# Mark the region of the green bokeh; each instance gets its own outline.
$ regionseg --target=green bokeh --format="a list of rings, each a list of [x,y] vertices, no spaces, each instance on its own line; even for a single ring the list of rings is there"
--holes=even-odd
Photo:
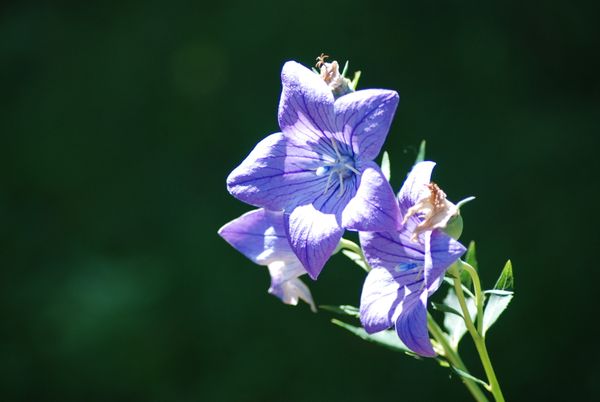
[[[464,240],[476,239],[483,282],[491,287],[507,258],[513,259],[517,297],[489,334],[491,355],[508,400],[588,400],[599,395],[600,358],[592,323],[597,321],[597,265],[591,255],[598,249],[598,145],[600,105],[598,2],[551,3],[438,1],[340,2],[188,2],[175,0],[103,3],[57,1],[51,6],[27,1],[3,5],[0,14],[0,253],[0,401],[369,401],[466,400],[469,396],[459,381],[431,362],[419,362],[364,343],[330,324],[328,313],[312,314],[307,307],[289,308],[267,293],[268,271],[249,262],[216,235],[218,227],[249,209],[226,193],[225,177],[263,136],[278,130],[276,118],[282,64],[291,58],[309,66],[322,51],[363,71],[360,86],[398,89],[402,99],[386,145],[392,159],[392,184],[398,189],[422,138],[428,141],[428,156],[439,163],[434,177],[453,201],[475,194],[478,199],[464,207]],[[318,304],[358,304],[363,275],[337,255],[312,289]],[[464,352],[475,374],[481,375],[472,347]]]

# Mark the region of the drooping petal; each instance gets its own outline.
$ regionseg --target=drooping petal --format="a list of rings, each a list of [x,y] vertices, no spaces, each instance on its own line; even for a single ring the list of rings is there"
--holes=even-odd
[[[293,152],[288,152],[287,141],[283,133],[276,133],[267,137],[257,144],[253,150],[239,166],[233,170],[227,179],[228,190],[233,196],[249,204],[273,210],[291,210],[295,207],[312,201],[324,191],[327,178],[322,176],[316,176],[315,171],[323,164],[318,155],[305,148],[294,148]]]
[[[436,290],[440,283],[439,279],[443,277],[447,269],[466,252],[466,248],[460,243],[438,229],[433,231],[425,234],[425,277],[429,290],[430,294]]]
[[[370,162],[362,172],[358,189],[355,196],[347,205],[342,214],[342,225],[346,228],[361,231],[391,231],[396,229],[400,216],[400,211],[395,196],[391,187],[378,166],[374,162]]]
[[[314,208],[312,204],[297,207],[291,214],[285,216],[286,230],[291,248],[295,253],[311,277],[316,280],[325,263],[335,249],[341,238],[343,231],[338,222],[335,215],[323,213]]]
[[[396,322],[396,330],[401,340],[406,346],[419,355],[427,357],[435,357],[436,354],[432,347],[427,328],[427,292],[420,291],[417,289],[412,288],[410,293],[405,296],[403,301],[399,307],[399,313]]]
[[[274,259],[283,260],[290,259],[295,257],[289,246],[286,236],[283,224],[283,212],[268,211],[263,209],[258,209],[249,212],[228,223],[219,229],[218,233],[222,237],[232,246],[254,262],[261,265],[266,265]]]
[[[399,101],[399,95],[395,91],[379,89],[368,89],[351,93],[338,98],[335,103],[336,126],[342,138],[341,142],[351,145],[351,149],[355,155],[359,156],[361,160],[368,161],[374,159],[380,151],[387,135]]]
[[[283,87],[279,106],[278,117],[280,128],[286,136],[294,139],[297,144],[308,144],[329,154],[335,154],[329,139],[335,130],[334,105],[334,97],[330,89],[320,76],[300,64],[290,60],[283,67],[281,75]]]
[[[316,307],[309,289],[298,277],[306,273],[306,272],[299,261],[287,263],[280,261],[275,261],[268,266],[271,277],[271,285],[268,292],[281,299],[284,303],[292,305],[297,305],[299,299],[304,301],[310,305],[312,311],[316,311]]]
[[[408,176],[399,192],[398,197],[399,202],[402,215],[404,216],[408,210],[427,194],[429,191],[426,185],[430,183],[432,173],[435,163],[430,161],[426,161],[415,164]],[[416,220],[416,216],[411,219]]]
[[[388,270],[384,268],[374,268],[368,274],[363,285],[360,304],[360,320],[365,330],[369,333],[375,333],[389,328],[393,325],[392,316],[399,301],[402,296],[400,286]]]

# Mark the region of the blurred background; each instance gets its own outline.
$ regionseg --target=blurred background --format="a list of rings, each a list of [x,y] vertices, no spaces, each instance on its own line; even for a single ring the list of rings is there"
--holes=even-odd
[[[439,162],[434,177],[454,202],[472,194],[478,199],[464,208],[464,243],[476,238],[481,273],[485,286],[492,287],[506,259],[513,260],[517,297],[489,334],[489,349],[508,400],[591,400],[599,397],[600,362],[596,335],[598,278],[595,254],[598,250],[598,142],[600,106],[598,2],[446,1],[201,2],[149,1],[108,2],[12,2],[0,7],[0,401],[371,401],[470,400],[461,382],[431,361],[417,361],[364,342],[331,324],[329,312],[311,313],[307,306],[288,307],[266,293],[270,280],[266,268],[253,265],[215,234],[220,226],[250,209],[226,193],[225,178],[263,136],[278,131],[276,112],[279,98],[281,65],[289,58],[311,66],[321,51],[363,73],[359,86],[397,89],[402,98],[385,147],[392,158],[392,184],[397,190],[413,161],[419,141],[427,139],[427,157]],[[311,289],[318,304],[358,304],[363,273],[337,255]],[[469,339],[465,338],[462,353],[475,375],[483,376]]]

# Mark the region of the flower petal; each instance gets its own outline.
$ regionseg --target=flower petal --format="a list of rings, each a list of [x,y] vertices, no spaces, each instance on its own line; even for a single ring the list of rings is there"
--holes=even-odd
[[[398,194],[398,198],[402,215],[404,216],[408,210],[420,200],[428,191],[426,185],[430,183],[432,172],[436,162],[425,161],[415,164],[404,183]],[[413,220],[417,220],[415,216]]]
[[[316,311],[316,307],[309,289],[298,277],[306,273],[300,262],[296,260],[296,262],[286,263],[279,261],[275,261],[268,266],[271,277],[271,285],[268,292],[281,299],[284,303],[292,305],[297,305],[299,298],[310,305],[312,311]]]
[[[351,93],[338,98],[335,103],[336,127],[340,133],[342,143],[351,144],[354,155],[359,155],[362,160],[367,161],[374,159],[380,151],[387,135],[399,101],[399,96],[397,92],[391,90],[375,89],[369,89]]]
[[[330,142],[326,141],[335,130],[334,107],[334,97],[331,90],[319,75],[298,63],[290,60],[283,67],[281,75],[283,87],[279,106],[278,117],[280,128],[289,138],[293,138],[298,144],[310,144],[314,147],[319,148],[326,153],[334,155],[334,151]]]
[[[425,277],[430,295],[435,291],[441,282],[439,279],[443,277],[447,269],[451,265],[466,252],[466,248],[460,243],[443,232],[439,230],[435,230],[429,234],[425,233]]]
[[[338,223],[335,215],[331,214],[325,214],[315,209],[311,203],[297,208],[290,214],[285,216],[286,230],[291,248],[300,260],[305,268],[313,280],[317,278],[327,260],[331,256],[343,234],[343,230]]]
[[[275,259],[280,260],[296,259],[291,249],[287,240],[283,223],[283,212],[268,211],[263,209],[258,209],[249,212],[230,222],[219,229],[218,233],[222,237],[232,246],[254,262],[260,265],[266,265]]]
[[[342,214],[342,226],[349,229],[364,231],[391,231],[396,229],[400,217],[400,213],[397,201],[391,187],[378,166],[371,161],[362,172],[358,189],[355,196],[347,205]]]
[[[425,245],[418,242],[412,242],[410,239],[410,233],[406,231],[395,232],[359,232],[359,236],[361,245],[366,258],[369,263],[373,268],[380,267],[394,270],[398,268],[402,270],[423,266],[425,259]]]
[[[389,271],[383,268],[375,268],[370,271],[365,280],[362,291],[360,305],[360,320],[365,330],[369,333],[375,333],[389,328],[393,325],[392,318],[393,313],[402,296],[399,285]]]
[[[315,171],[322,163],[317,154],[308,149],[300,148],[295,148],[288,153],[288,142],[282,133],[276,133],[267,137],[260,142],[237,168],[233,170],[227,179],[228,190],[233,196],[247,203],[273,210],[291,210],[296,206],[311,202],[318,196],[322,194],[326,184],[327,177],[315,175]]]
[[[406,295],[399,309],[400,311],[396,323],[396,330],[403,343],[414,352],[422,356],[435,358],[436,354],[432,347],[427,328],[427,292],[415,291]]]

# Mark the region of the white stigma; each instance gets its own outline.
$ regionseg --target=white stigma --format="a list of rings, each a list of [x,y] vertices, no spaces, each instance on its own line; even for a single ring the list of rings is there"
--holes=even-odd
[[[339,149],[335,139],[331,137],[331,144],[335,154],[335,160],[326,162],[321,166],[316,169],[315,174],[318,176],[323,176],[328,173],[328,177],[323,195],[326,195],[331,185],[332,179],[336,175],[339,182],[339,191],[338,198],[342,196],[344,192],[344,179],[348,179],[352,174],[360,175],[360,172],[355,168],[353,159],[351,156],[342,154]]]

